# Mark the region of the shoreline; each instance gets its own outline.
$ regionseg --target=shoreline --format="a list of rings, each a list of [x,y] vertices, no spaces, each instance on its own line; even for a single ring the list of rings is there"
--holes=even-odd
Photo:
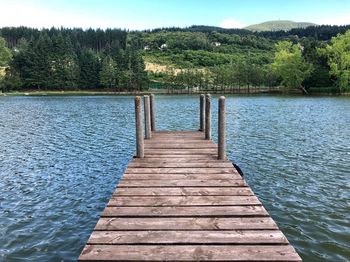
[[[337,96],[350,96],[350,93],[338,94],[340,93],[310,93],[310,95],[307,95],[297,92],[286,93],[277,91],[255,90],[252,92],[228,92],[230,91],[223,92],[212,90],[190,91],[192,92],[185,91],[175,90],[169,93],[167,89],[151,89],[153,90],[131,92],[123,91],[124,92],[102,91],[86,91],[82,90],[70,91],[52,91],[54,90],[46,91],[24,91],[6,92],[4,93],[0,92],[0,96],[123,96],[146,95],[152,94],[161,95],[196,95],[204,93],[218,94],[223,95],[282,95],[305,96],[305,97],[312,96],[328,96],[332,97]]]

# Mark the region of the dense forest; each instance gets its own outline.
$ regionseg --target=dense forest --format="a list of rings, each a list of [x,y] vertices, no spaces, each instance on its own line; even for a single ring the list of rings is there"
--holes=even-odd
[[[3,91],[20,90],[93,90],[134,91],[146,89],[151,86],[191,89],[217,89],[227,91],[264,87],[275,87],[285,91],[300,89],[307,93],[310,90],[332,90],[338,92],[349,92],[349,61],[345,57],[349,55],[350,39],[349,26],[314,26],[286,31],[252,32],[244,29],[228,29],[206,26],[192,26],[187,28],[168,28],[140,31],[128,31],[116,29],[90,29],[86,30],[78,29],[54,28],[41,30],[23,27],[0,29],[0,84]]]
[[[85,31],[81,29],[49,29],[40,30],[21,27],[19,28],[4,28],[0,31],[2,36],[11,50],[11,54],[2,82],[3,90],[63,90],[86,89],[107,89],[115,91],[130,90],[143,90],[147,84],[147,74],[142,56],[137,44],[131,41],[127,42],[127,32],[120,30],[94,30],[90,29]]]

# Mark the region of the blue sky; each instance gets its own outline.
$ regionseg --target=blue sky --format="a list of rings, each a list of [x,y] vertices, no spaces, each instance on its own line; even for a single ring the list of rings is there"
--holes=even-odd
[[[240,0],[113,0],[62,0],[58,1],[50,0],[0,0],[1,13],[0,18],[0,27],[7,26],[18,26],[22,25],[38,28],[56,26],[92,28],[105,28],[146,29],[174,26],[183,27],[193,25],[209,25],[236,28],[269,20],[288,20],[313,22],[319,24],[350,24],[350,0]]]

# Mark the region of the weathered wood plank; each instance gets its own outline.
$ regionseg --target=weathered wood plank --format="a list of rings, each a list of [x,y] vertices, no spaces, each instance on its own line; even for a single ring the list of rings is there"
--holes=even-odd
[[[232,165],[232,162],[227,160],[217,160],[217,158],[212,158],[204,156],[196,157],[186,156],[184,157],[180,157],[165,159],[167,158],[145,158],[141,159],[135,158],[129,163],[132,164],[140,164],[145,163],[145,164],[149,163],[150,164],[157,163],[182,164],[180,163],[187,164],[207,164],[205,163],[212,164],[217,164],[215,163],[221,164],[223,163]]]
[[[79,259],[81,261],[192,261],[302,261],[275,223],[270,216],[229,160],[217,160],[217,146],[211,141],[205,140],[203,132],[158,132],[152,132],[152,139],[145,140],[145,158],[141,159],[134,158],[130,163],[105,209]]]
[[[154,231],[148,230],[150,231],[94,231],[88,240],[88,244],[288,244],[287,240],[279,230],[244,230],[216,231],[218,230],[210,231]]]
[[[193,196],[197,195],[210,196],[208,195],[217,196],[224,196],[229,195],[227,196],[234,195],[232,196],[238,195],[242,196],[249,195],[254,195],[253,191],[248,187],[171,187],[166,188],[158,187],[132,188],[128,188],[118,187],[113,195],[124,196],[182,196]]]
[[[168,143],[164,144],[160,142],[159,143],[151,144],[145,144],[145,149],[166,149],[170,150],[175,149],[214,149],[216,148],[215,144],[209,143]]]
[[[149,146],[160,145],[164,146],[171,145],[169,146],[176,145],[191,145],[195,146],[202,145],[202,146],[207,145],[212,146],[216,146],[216,144],[212,141],[206,140],[202,138],[192,138],[190,139],[186,138],[178,139],[180,138],[175,139],[169,138],[154,138],[156,139],[148,140],[144,144]]]
[[[195,139],[204,139],[204,135],[198,134],[188,134],[190,135],[182,134],[175,134],[177,135],[165,134],[164,135],[158,134],[153,132],[153,138],[158,139],[165,139],[167,138],[175,140],[176,139],[186,139],[190,140]]]
[[[225,187],[244,186],[246,185],[244,181],[240,179],[234,180],[195,180],[191,179],[183,180],[185,179],[179,180],[153,180],[149,179],[147,180],[133,179],[135,180],[127,179],[122,179],[119,183],[118,187],[212,187],[210,186],[217,187]]]
[[[202,180],[212,180],[223,179],[221,180],[230,179],[241,179],[241,176],[238,174],[204,174],[206,173],[200,174],[176,174],[172,173],[166,174],[148,173],[144,174],[132,173],[127,173],[129,174],[124,174],[123,179],[161,179],[170,180],[168,179],[175,180],[187,179]]]
[[[173,207],[109,207],[107,206],[101,215],[104,217],[162,217],[166,216],[173,217],[202,217],[233,216],[267,216],[268,214],[266,210],[261,206],[207,206]]]
[[[166,134],[171,135],[183,134],[188,135],[204,135],[203,132],[198,131],[184,130],[177,130],[173,131],[169,130],[158,130],[153,132],[155,133],[153,134],[156,134],[163,135],[161,134],[168,135]]]
[[[300,257],[297,254],[292,246],[288,245],[282,245],[278,246],[274,245],[237,245],[239,246],[233,245],[86,245],[80,257],[80,261],[98,260],[109,261],[196,261],[301,261]]]
[[[276,223],[269,217],[217,217],[213,218],[199,217],[146,217],[139,217],[115,218],[101,218],[96,225],[95,230],[169,230],[248,230],[246,229],[255,230],[260,230],[262,229],[267,230],[278,229]]]
[[[152,140],[148,140],[147,139],[146,144],[156,144],[161,142],[165,143],[169,142],[170,143],[208,143],[215,144],[214,142],[203,139],[205,138],[199,137],[191,137],[175,138],[169,137],[165,138],[157,137],[152,137]]]
[[[129,173],[140,174],[165,174],[169,173],[176,174],[238,174],[238,172],[233,167],[229,168],[134,168],[130,167],[126,169],[125,174],[131,174]]]
[[[182,134],[170,135],[172,134],[166,135],[168,134],[161,135],[154,133],[153,132],[153,137],[156,139],[165,139],[167,138],[175,140],[176,139],[186,139],[190,140],[197,139],[204,139],[204,136],[200,134],[189,134],[191,135]]]
[[[146,154],[167,155],[214,155],[216,154],[216,150],[215,148],[211,149],[149,149],[145,148],[145,156]]]
[[[256,196],[146,196],[142,197],[138,196],[114,196],[109,200],[108,206],[172,206],[223,206],[246,205],[261,205],[261,203]]]
[[[207,162],[209,161],[203,162],[184,162],[186,163],[180,162],[153,161],[155,162],[148,161],[140,162],[133,161],[127,166],[130,168],[220,168],[224,167],[229,168],[233,168],[233,167],[232,163],[226,162],[221,163],[215,162]]]
[[[189,159],[190,160],[196,160],[200,159],[205,160],[213,160],[217,159],[217,156],[214,154],[186,154],[188,155],[180,154],[158,154],[148,153],[145,157],[144,159],[159,159],[176,160],[177,158],[182,159],[185,157]]]

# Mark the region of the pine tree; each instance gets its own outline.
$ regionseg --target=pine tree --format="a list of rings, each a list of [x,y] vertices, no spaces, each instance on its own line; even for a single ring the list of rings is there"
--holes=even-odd
[[[32,53],[31,50],[27,50],[27,59],[32,59],[32,65],[30,66],[31,61],[27,61],[29,69],[28,67],[31,77],[31,84],[39,89],[45,88],[50,88],[51,80],[51,75],[52,77],[51,70],[50,55],[52,48],[52,43],[50,38],[47,33],[42,33],[39,38],[37,42],[35,43],[33,49]]]
[[[31,86],[30,81],[32,72],[33,60],[34,56],[33,49],[33,41],[28,42],[26,39],[21,39],[14,52],[14,56],[12,62],[10,63],[10,67],[6,75],[5,85],[9,87],[9,89],[18,87],[22,87],[26,88]],[[19,84],[19,86],[16,85]]]
[[[101,87],[110,88],[116,88],[116,87],[117,67],[115,62],[110,56],[106,56],[103,61],[102,64],[102,68],[100,72],[100,84],[103,86]]]
[[[63,88],[75,88],[78,86],[79,74],[79,69],[78,60],[75,52],[69,38],[68,37],[64,38],[60,32],[59,34],[52,36],[52,50],[50,53],[50,64],[52,73],[51,82],[51,87],[62,89]]]
[[[126,63],[126,68],[127,87],[130,90],[141,90],[146,86],[147,82],[147,73],[145,70],[145,65],[142,57],[136,45],[129,45],[126,50],[124,59]]]
[[[79,61],[80,75],[79,86],[84,89],[95,88],[99,87],[100,83],[100,81],[99,76],[100,78],[101,65],[99,56],[91,49],[83,49],[81,53],[79,55]]]

